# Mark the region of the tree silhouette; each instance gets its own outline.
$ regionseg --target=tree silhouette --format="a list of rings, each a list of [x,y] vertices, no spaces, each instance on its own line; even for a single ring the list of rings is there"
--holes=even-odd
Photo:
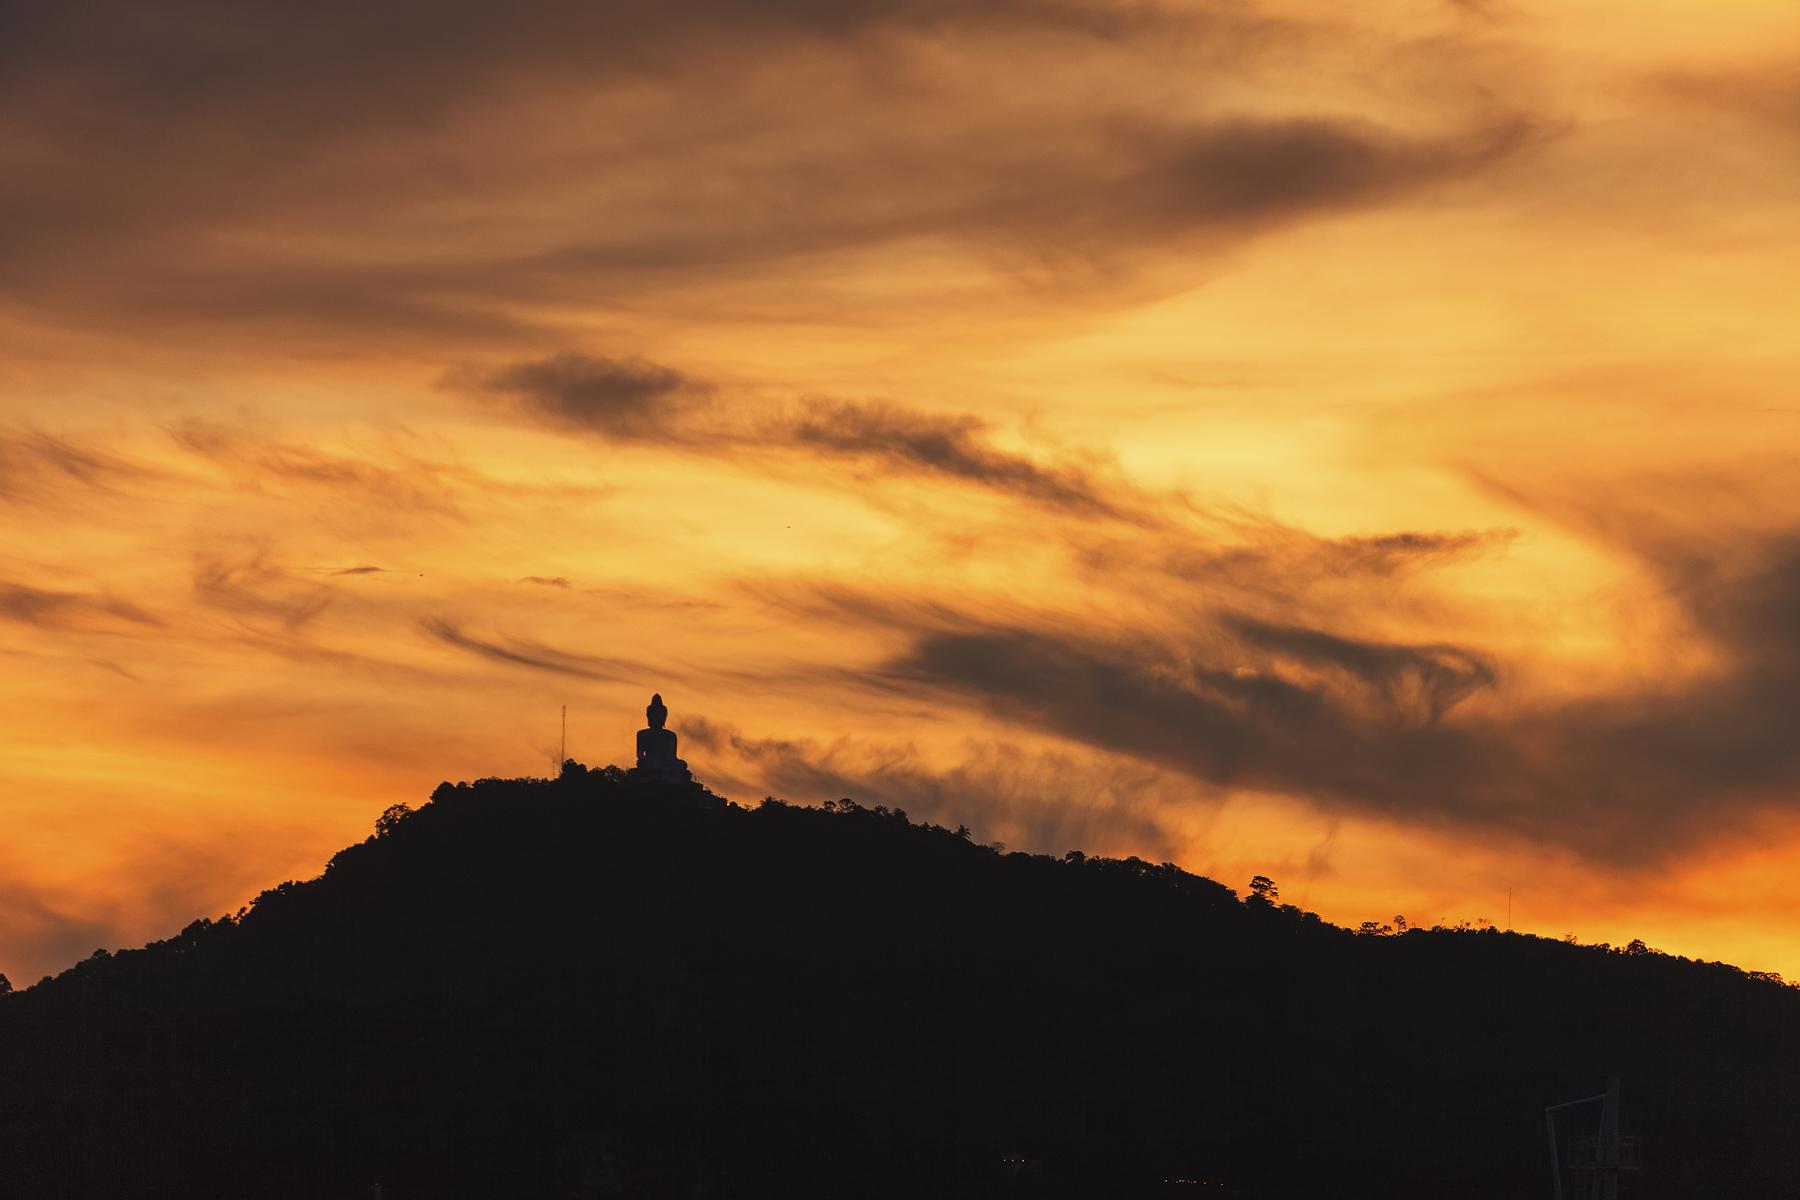
[[[378,817],[375,823],[376,836],[387,836],[394,832],[406,818],[415,811],[406,803],[396,803],[386,808]]]

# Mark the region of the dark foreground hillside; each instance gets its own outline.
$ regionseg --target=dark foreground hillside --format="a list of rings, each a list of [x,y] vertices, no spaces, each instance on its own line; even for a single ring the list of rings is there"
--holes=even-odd
[[[197,923],[169,941],[97,959],[0,1003],[0,1194],[12,1197],[296,1197],[895,1196],[1538,1197],[1550,1192],[1542,1108],[1624,1080],[1624,1128],[1643,1136],[1645,1169],[1625,1189],[1635,1197],[1791,1197],[1800,1178],[1800,993],[1726,968],[1482,931],[1359,937],[1172,869],[1135,861],[1006,855],[881,811],[703,807],[575,769],[560,780],[444,785],[428,805],[337,856],[320,879],[269,891],[240,919]]]

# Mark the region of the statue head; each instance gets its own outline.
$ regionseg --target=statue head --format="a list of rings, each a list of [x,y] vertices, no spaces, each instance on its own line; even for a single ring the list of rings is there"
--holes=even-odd
[[[662,729],[667,718],[668,711],[659,693],[653,695],[652,700],[645,710],[649,727],[656,729]]]

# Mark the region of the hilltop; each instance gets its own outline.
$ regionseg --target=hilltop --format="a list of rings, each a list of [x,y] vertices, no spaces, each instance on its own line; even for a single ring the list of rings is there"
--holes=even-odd
[[[570,764],[560,779],[443,784],[419,810],[390,809],[371,838],[338,853],[318,879],[271,889],[234,917],[198,921],[166,941],[95,958],[0,1003],[0,1157],[7,1195],[45,1197],[1148,1196],[1547,1196],[1543,1107],[1625,1079],[1625,1129],[1643,1136],[1645,1171],[1627,1182],[1638,1197],[1789,1196],[1800,1165],[1800,992],[1719,964],[1575,945],[1488,929],[1359,934],[1161,863],[1007,853],[877,807],[729,806],[698,787],[658,787]]]

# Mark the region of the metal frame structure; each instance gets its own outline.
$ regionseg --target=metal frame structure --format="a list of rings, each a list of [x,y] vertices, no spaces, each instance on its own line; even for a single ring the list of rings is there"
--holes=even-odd
[[[1583,1138],[1579,1144],[1583,1154],[1574,1169],[1594,1172],[1594,1182],[1591,1193],[1595,1200],[1618,1200],[1618,1172],[1625,1170],[1637,1170],[1641,1167],[1640,1144],[1635,1136],[1621,1136],[1619,1132],[1620,1081],[1617,1076],[1609,1077],[1607,1091],[1601,1094],[1546,1107],[1545,1116],[1551,1160],[1555,1200],[1563,1200],[1562,1163],[1557,1143],[1555,1115],[1558,1111],[1594,1103],[1602,1104],[1600,1131],[1597,1137]]]

